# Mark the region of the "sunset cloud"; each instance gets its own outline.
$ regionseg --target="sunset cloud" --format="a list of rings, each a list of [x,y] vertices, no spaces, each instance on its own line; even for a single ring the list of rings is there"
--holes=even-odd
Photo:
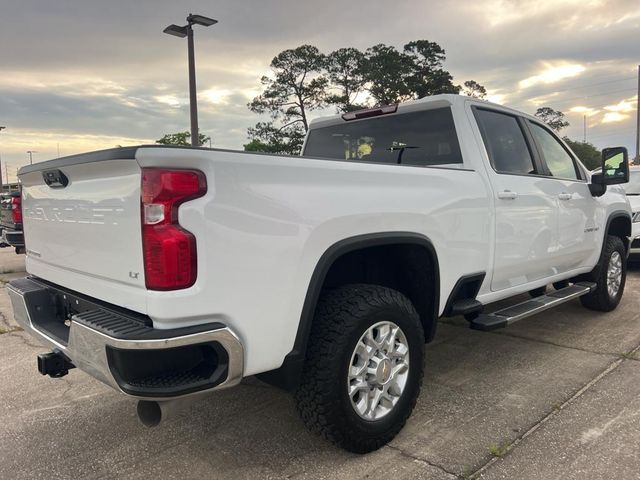
[[[604,107],[604,109],[613,112],[627,113],[628,112],[635,111],[636,109],[637,100],[633,99],[631,100],[624,100],[616,104],[612,105],[608,105]]]
[[[608,112],[603,115],[602,123],[616,123],[624,121],[628,119],[630,115],[626,115],[618,112]]]
[[[551,84],[567,78],[574,77],[583,73],[586,69],[583,65],[577,64],[564,64],[555,66],[549,65],[543,70],[537,74],[522,80],[519,83],[520,88],[527,88],[539,84]]]

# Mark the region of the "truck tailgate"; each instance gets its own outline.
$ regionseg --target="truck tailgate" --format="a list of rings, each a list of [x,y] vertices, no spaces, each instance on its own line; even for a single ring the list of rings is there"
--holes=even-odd
[[[140,186],[141,170],[133,155],[126,155],[126,149],[120,158],[113,154],[100,158],[77,156],[73,162],[49,162],[24,168],[20,175],[23,187],[23,218],[28,260],[27,265],[29,272],[38,275],[45,271],[57,278],[52,280],[84,293],[96,295],[96,285],[105,285],[144,288],[144,273],[141,234],[140,205]],[[90,285],[93,292],[84,291],[83,285]]]

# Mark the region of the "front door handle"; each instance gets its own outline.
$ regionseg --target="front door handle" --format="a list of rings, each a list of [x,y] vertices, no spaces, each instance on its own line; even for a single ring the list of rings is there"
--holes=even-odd
[[[561,200],[568,200],[572,199],[572,193],[569,193],[563,192],[559,194],[558,197]]]
[[[512,200],[516,199],[518,195],[517,192],[514,192],[509,190],[505,190],[503,191],[498,193],[497,195],[499,199],[503,199]]]

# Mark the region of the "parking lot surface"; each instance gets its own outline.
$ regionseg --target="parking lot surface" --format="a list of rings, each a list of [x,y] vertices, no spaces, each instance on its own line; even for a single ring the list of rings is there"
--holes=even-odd
[[[424,386],[416,408],[403,431],[390,445],[364,457],[341,451],[308,432],[297,417],[291,396],[255,379],[246,379],[240,387],[212,394],[152,430],[141,425],[136,418],[135,403],[75,369],[59,380],[41,376],[36,370],[36,355],[47,350],[15,326],[4,285],[6,281],[24,275],[24,257],[4,248],[0,252],[0,332],[0,426],[0,478],[302,478],[336,479],[340,478],[449,479],[474,477],[492,479],[565,479],[638,478],[640,470],[640,332],[640,269],[630,267],[624,299],[616,311],[606,314],[588,311],[577,300],[492,333],[471,331],[463,319],[441,321],[435,341],[427,346]]]

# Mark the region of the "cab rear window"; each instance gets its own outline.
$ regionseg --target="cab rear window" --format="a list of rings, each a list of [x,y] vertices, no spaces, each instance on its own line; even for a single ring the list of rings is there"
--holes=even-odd
[[[358,121],[350,121],[331,126],[312,129],[309,134],[303,155],[343,160],[419,166],[431,166],[454,165],[463,163],[452,114],[450,108],[440,108],[431,110],[382,116]]]

